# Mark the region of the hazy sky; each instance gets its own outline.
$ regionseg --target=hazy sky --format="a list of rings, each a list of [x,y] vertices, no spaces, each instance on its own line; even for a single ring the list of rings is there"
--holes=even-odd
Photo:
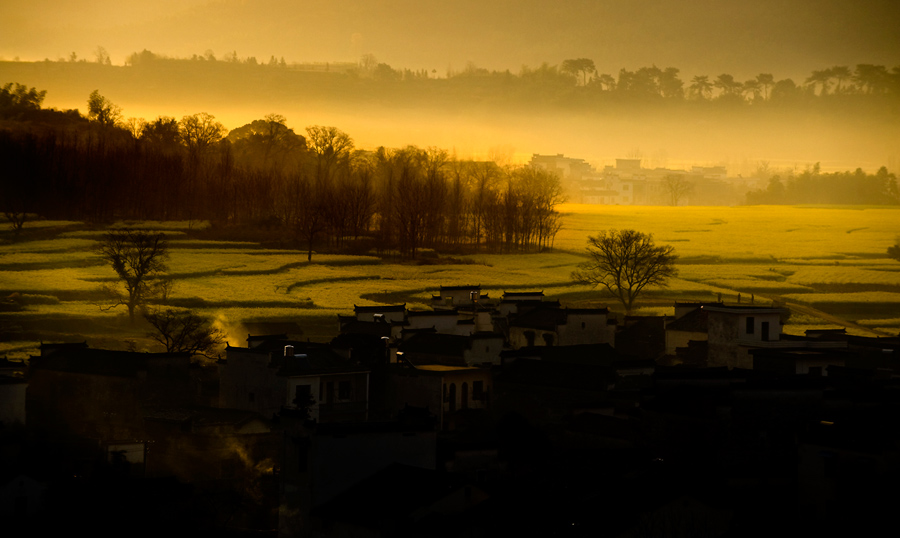
[[[679,67],[684,76],[730,72],[740,79],[766,70],[780,76],[806,76],[812,70],[840,64],[875,63],[892,67],[900,64],[900,3],[895,0],[424,0],[106,0],[35,0],[15,2],[0,1],[0,55],[5,59],[39,60],[66,57],[72,52],[92,60],[95,48],[103,45],[118,65],[129,53],[146,49],[163,54],[182,57],[211,50],[219,57],[232,51],[264,61],[272,55],[291,61],[354,61],[367,52],[395,67],[436,69],[442,75],[448,68],[461,69],[469,62],[492,69],[509,69],[517,73],[522,65],[559,64],[564,58],[591,57],[601,72],[615,73],[621,68],[635,69],[650,64]]]

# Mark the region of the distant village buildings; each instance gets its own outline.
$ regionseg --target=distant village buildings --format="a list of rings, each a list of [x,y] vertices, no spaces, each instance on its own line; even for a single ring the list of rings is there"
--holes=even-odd
[[[663,168],[642,168],[642,159],[616,159],[615,165],[608,165],[599,171],[582,159],[567,157],[562,154],[552,155],[534,154],[530,162],[532,166],[557,173],[566,185],[571,202],[589,204],[618,205],[732,205],[744,201],[746,192],[759,186],[756,180],[737,177],[728,177],[725,166],[694,166],[689,170],[682,170]]]

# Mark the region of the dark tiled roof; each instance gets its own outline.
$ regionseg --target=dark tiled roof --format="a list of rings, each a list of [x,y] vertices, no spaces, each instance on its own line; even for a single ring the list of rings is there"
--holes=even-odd
[[[564,308],[562,309],[543,305],[515,316],[510,322],[510,327],[517,327],[532,328],[546,330],[556,330],[556,328],[567,323],[567,319],[569,314],[580,315],[606,315],[609,310],[605,308],[599,309],[572,309]]]
[[[446,310],[416,311],[408,311],[408,318],[419,317],[454,317],[459,315],[456,309],[448,309]]]
[[[352,321],[342,322],[340,332],[343,334],[365,334],[380,337],[384,336],[391,337],[391,324],[383,322],[374,322],[358,321],[352,317]]]
[[[708,312],[699,308],[666,325],[666,331],[700,332],[704,333],[708,332]]]
[[[272,365],[279,368],[278,374],[284,376],[293,376],[336,373],[364,372],[368,370],[342,357],[333,351],[328,344],[288,340],[266,340],[256,347],[252,348],[228,348],[243,352],[272,353]],[[294,355],[285,357],[283,349],[287,346],[292,346]]]
[[[357,313],[370,313],[393,312],[405,312],[406,308],[406,303],[399,305],[388,305],[366,306],[360,306],[354,305],[354,311]]]
[[[410,353],[462,356],[464,351],[470,348],[470,340],[466,336],[443,334],[431,332],[422,332],[414,335],[408,340],[400,345],[400,351]]]
[[[106,375],[122,377],[133,377],[142,371],[146,371],[149,363],[159,360],[170,360],[174,358],[179,358],[187,361],[191,358],[189,353],[143,353],[85,348],[58,349],[50,355],[31,358],[30,365],[32,370],[47,370],[100,375]]]

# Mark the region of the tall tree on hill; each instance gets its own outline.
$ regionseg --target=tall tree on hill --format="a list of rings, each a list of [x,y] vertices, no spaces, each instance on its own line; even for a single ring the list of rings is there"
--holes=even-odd
[[[88,101],[88,118],[98,123],[104,127],[113,127],[122,119],[121,108],[99,93],[99,90],[94,90],[90,95]]]
[[[593,73],[595,74],[597,71],[593,60],[586,58],[579,58],[577,59],[572,59],[564,60],[561,65],[560,72],[567,73],[577,77],[580,73],[582,81],[582,86],[587,86],[587,77]]]
[[[774,84],[774,78],[772,74],[762,73],[757,75],[756,79],[760,86],[762,86],[764,93],[764,99],[768,101],[769,95],[769,87]]]
[[[693,77],[691,85],[689,87],[689,91],[698,99],[704,100],[709,98],[712,92],[713,84],[709,81],[709,77],[705,75],[699,75],[694,77]]]

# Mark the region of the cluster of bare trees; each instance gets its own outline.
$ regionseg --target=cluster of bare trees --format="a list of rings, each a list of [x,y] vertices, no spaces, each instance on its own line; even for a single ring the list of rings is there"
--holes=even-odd
[[[550,248],[560,223],[555,206],[564,200],[558,176],[538,169],[502,167],[494,163],[457,160],[441,149],[412,147],[366,151],[357,149],[349,135],[334,127],[310,126],[302,136],[287,126],[285,118],[274,113],[229,132],[208,113],[148,121],[133,118],[123,119],[119,109],[95,91],[89,98],[89,118],[72,127],[45,130],[25,129],[0,133],[0,168],[8,171],[3,180],[4,205],[15,203],[16,211],[52,217],[101,221],[120,219],[206,220],[229,225],[261,225],[303,245],[310,258],[314,249],[324,246],[339,248],[364,237],[374,247],[414,257],[421,248],[465,250],[518,251]]]

